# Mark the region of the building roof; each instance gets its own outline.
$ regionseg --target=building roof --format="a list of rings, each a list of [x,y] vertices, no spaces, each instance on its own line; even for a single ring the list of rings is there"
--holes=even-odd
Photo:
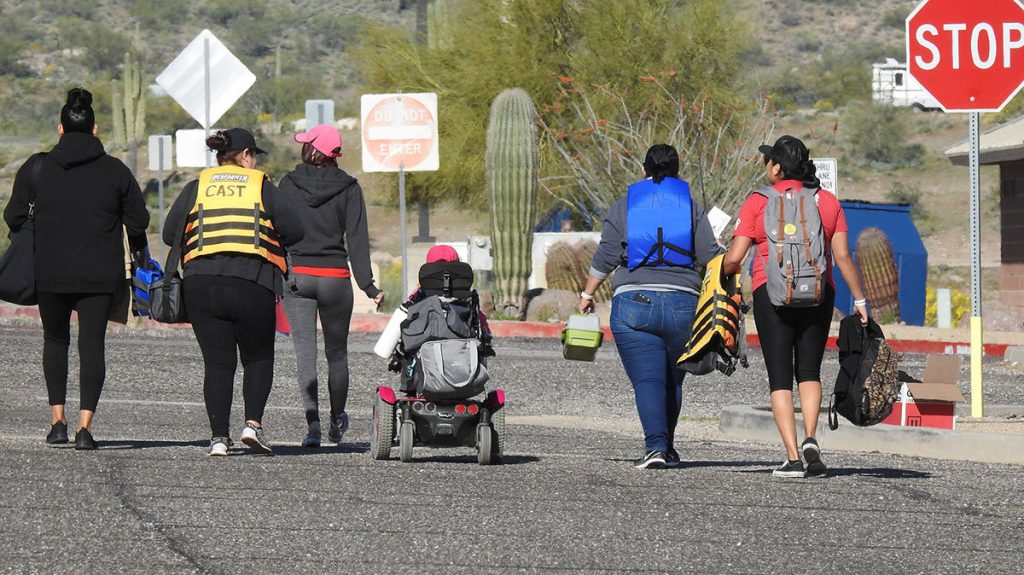
[[[1024,115],[1006,123],[990,128],[981,134],[979,162],[984,165],[1001,163],[1020,160],[1024,159]],[[968,166],[969,161],[969,138],[946,150],[945,154],[954,165]]]

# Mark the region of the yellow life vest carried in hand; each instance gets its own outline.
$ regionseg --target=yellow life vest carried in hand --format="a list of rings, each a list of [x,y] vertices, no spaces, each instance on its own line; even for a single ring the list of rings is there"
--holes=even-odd
[[[264,209],[262,201],[263,182],[266,177],[264,172],[233,165],[225,165],[204,170],[199,179],[196,202],[187,217],[183,253],[183,263],[200,256],[226,253],[255,255],[263,258],[276,266],[284,273],[287,269],[284,251],[269,216]]]
[[[682,370],[695,375],[703,375],[717,369],[730,376],[739,362],[744,367],[748,367],[745,351],[745,330],[744,315],[748,308],[743,302],[740,287],[740,275],[725,277],[722,269],[724,254],[715,257],[708,263],[698,303],[690,339],[676,363]]]

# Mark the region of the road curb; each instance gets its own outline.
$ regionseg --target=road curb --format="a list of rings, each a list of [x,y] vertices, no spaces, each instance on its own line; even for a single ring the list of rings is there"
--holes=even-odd
[[[842,419],[836,431],[828,429],[823,410],[817,436],[821,447],[826,450],[868,452],[990,463],[1024,465],[1024,435],[1016,435],[903,427],[880,425],[864,428],[855,427]],[[720,430],[726,437],[760,443],[780,444],[780,439],[770,408],[738,405],[724,408],[720,420]],[[802,429],[802,418],[798,411],[796,415],[798,429]]]

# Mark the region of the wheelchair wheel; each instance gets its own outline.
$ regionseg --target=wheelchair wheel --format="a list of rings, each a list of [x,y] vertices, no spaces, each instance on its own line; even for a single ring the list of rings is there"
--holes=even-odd
[[[394,439],[395,406],[383,400],[380,396],[376,396],[373,405],[373,427],[370,445],[370,452],[374,460],[385,460],[389,458],[392,444]]]
[[[493,446],[494,446],[492,428],[486,425],[479,425],[477,428],[477,440],[478,462],[481,465],[488,465],[492,464],[494,455]]]
[[[400,424],[399,439],[399,457],[402,462],[410,462],[412,458],[414,438],[414,424],[410,421],[405,421]]]

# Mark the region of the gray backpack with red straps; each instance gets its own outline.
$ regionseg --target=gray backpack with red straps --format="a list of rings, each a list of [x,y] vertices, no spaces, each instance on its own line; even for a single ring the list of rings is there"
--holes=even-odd
[[[817,188],[786,188],[782,193],[773,188],[762,188],[754,192],[767,198],[764,213],[764,226],[768,243],[768,258],[761,258],[767,277],[767,287],[770,300],[773,305],[787,307],[811,307],[820,304],[824,297],[827,262],[824,232],[817,204]]]

